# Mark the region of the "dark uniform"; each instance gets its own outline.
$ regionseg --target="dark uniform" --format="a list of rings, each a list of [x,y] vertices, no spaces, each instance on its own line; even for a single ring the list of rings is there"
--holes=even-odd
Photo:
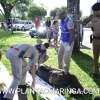
[[[91,26],[93,33],[93,42],[92,40],[93,48],[93,58],[94,56],[93,63],[94,63],[93,67],[93,71],[94,75],[100,74],[99,73],[99,69],[100,65],[99,67],[99,62],[100,48],[100,3],[97,3],[92,6],[93,13],[93,17],[91,22],[92,22]]]

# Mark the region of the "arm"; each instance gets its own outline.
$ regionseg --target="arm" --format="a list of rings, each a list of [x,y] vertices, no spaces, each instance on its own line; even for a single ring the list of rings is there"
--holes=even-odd
[[[70,36],[70,40],[69,44],[71,45],[71,44],[74,40],[75,36],[74,31],[74,29],[71,29],[69,30],[71,35]]]
[[[35,83],[35,77],[36,71],[36,67],[37,66],[33,65],[31,67],[31,73],[33,81],[32,82],[32,86],[34,89]]]
[[[36,52],[34,52],[34,55],[33,53],[29,62],[30,70],[32,76],[33,82],[32,81],[32,86],[34,89],[35,81],[35,76],[38,65],[38,53]]]

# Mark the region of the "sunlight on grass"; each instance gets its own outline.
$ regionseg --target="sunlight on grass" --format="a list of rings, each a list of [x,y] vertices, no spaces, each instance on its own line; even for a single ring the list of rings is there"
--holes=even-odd
[[[77,76],[77,77],[82,85],[86,88],[99,88],[100,86],[100,82],[98,81],[94,81],[92,77],[91,78],[92,62],[92,52],[91,50],[83,49],[82,49],[80,53],[76,54],[73,55],[71,61],[71,63],[70,72],[76,76]],[[18,32],[16,32],[12,35],[11,33],[7,33],[1,30],[0,31],[0,50],[2,50],[3,54],[2,61],[6,66],[10,73],[11,75],[11,67],[9,62],[5,56],[5,53],[6,51],[11,45],[16,44],[25,44],[25,43],[34,45],[35,44],[38,42],[42,42],[39,40],[39,41],[35,38],[31,38],[24,33]],[[57,51],[56,53],[55,49],[51,48],[49,48],[47,54],[48,52],[49,58],[45,63],[46,64],[50,66],[51,67],[58,68],[57,55]],[[45,42],[48,40],[42,39],[43,42]],[[67,100],[71,100],[70,98]],[[98,94],[93,94],[96,95]]]

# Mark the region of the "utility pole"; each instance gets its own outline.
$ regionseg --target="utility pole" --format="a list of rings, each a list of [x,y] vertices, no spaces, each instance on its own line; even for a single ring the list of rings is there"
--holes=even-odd
[[[80,50],[80,21],[79,23],[80,17],[80,0],[67,0],[67,9],[68,13],[72,14],[73,15],[73,19],[75,24],[75,32],[76,36],[75,39],[74,52],[79,52]]]

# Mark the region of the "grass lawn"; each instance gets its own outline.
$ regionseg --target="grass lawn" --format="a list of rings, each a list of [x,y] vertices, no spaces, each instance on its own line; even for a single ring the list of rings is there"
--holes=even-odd
[[[100,82],[99,82],[100,80],[94,79],[91,77],[92,63],[92,51],[89,49],[81,49],[81,51],[79,53],[75,54],[73,54],[71,61],[71,63],[70,72],[74,74],[78,78],[80,82],[83,86],[83,87],[91,89],[94,89],[93,95],[96,96],[96,95],[100,95]],[[37,43],[37,39],[32,39],[27,35],[25,33],[17,32],[13,33],[15,34],[8,33],[10,32],[5,32],[2,30],[0,30],[0,49],[3,53],[2,61],[6,66],[10,73],[11,75],[11,67],[9,61],[6,59],[5,54],[6,51],[9,47],[10,46],[14,44],[19,44],[24,43],[31,44],[35,44]],[[47,62],[45,62],[46,64],[56,68],[58,68],[57,65],[57,55],[56,51],[52,48],[51,47],[48,51],[49,58]],[[83,98],[78,99],[81,100],[93,100],[89,98],[87,98],[83,99]],[[67,95],[68,100],[72,100],[72,98]],[[99,93],[94,91],[96,90],[99,89]],[[47,40],[42,40],[45,41]]]

